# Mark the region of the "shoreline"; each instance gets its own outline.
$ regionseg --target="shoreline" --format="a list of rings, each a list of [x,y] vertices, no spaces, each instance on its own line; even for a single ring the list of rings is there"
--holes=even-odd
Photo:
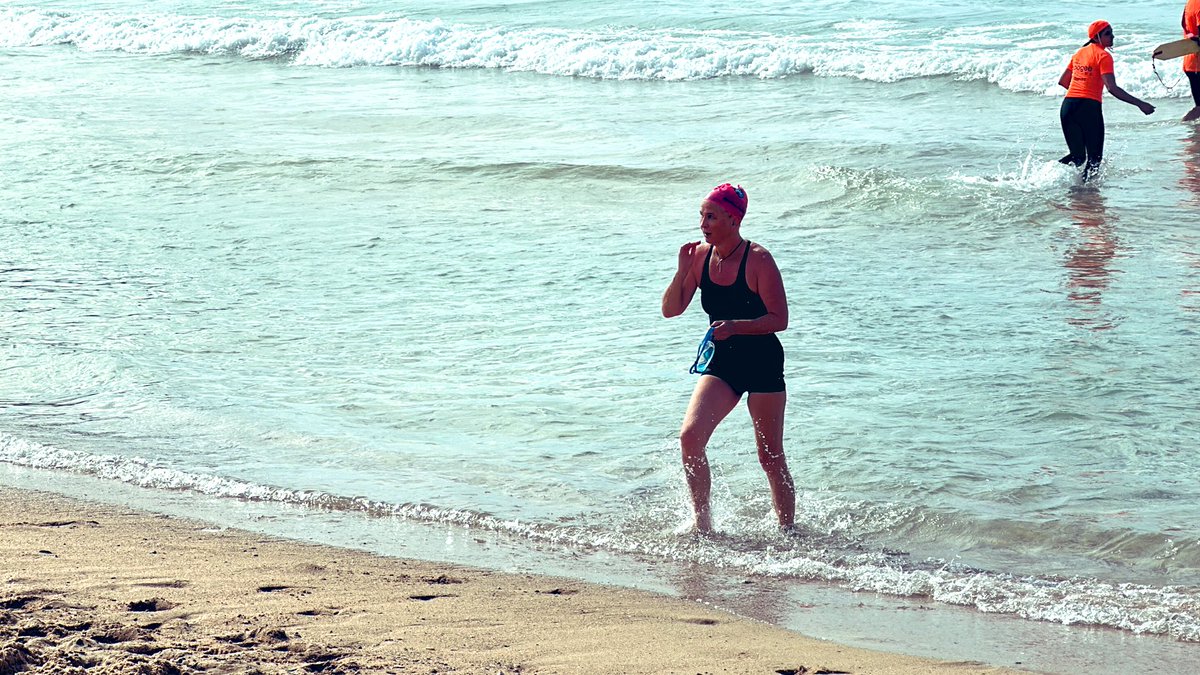
[[[337,673],[807,673],[1024,673],[974,662],[950,662],[872,651],[820,640],[688,600],[653,593],[541,575],[503,573],[448,563],[401,559],[214,526],[200,521],[77,500],[52,494],[0,486],[0,549],[4,583],[0,595],[0,673],[93,673],[314,672]]]

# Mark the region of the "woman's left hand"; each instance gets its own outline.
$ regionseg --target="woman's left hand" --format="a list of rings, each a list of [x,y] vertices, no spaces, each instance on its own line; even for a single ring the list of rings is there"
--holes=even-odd
[[[735,326],[732,321],[724,320],[720,320],[711,324],[714,340],[724,340],[736,334]]]

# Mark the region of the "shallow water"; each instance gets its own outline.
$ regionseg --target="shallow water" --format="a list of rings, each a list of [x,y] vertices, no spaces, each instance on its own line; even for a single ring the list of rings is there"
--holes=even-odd
[[[584,552],[649,565],[691,564],[720,576],[800,588],[813,582],[1019,617],[1200,641],[1200,579],[1194,362],[1200,256],[1190,217],[1200,200],[1200,134],[1177,121],[1188,105],[1161,87],[1143,56],[1152,45],[1174,37],[1175,5],[1149,2],[1107,17],[1118,27],[1118,81],[1162,108],[1151,118],[1109,99],[1107,165],[1102,181],[1087,187],[1052,160],[1062,153],[1053,83],[1089,19],[1067,4],[898,6],[867,22],[847,3],[812,12],[761,2],[754,11],[695,17],[685,5],[514,3],[412,9],[355,3],[148,4],[61,2],[39,8],[0,2],[0,126],[2,343],[0,462],[99,480],[115,494],[131,484],[166,504],[170,490],[213,496],[235,513],[247,499],[274,502],[357,528],[381,519],[491,533],[549,557]],[[696,238],[695,205],[710,186],[731,179],[751,193],[745,233],[774,252],[789,292],[787,444],[805,537],[776,535],[746,416],[736,411],[712,439],[718,539],[690,540],[672,533],[688,517],[674,436],[693,382],[686,372],[705,321],[697,309],[668,322],[657,311],[680,242]]]

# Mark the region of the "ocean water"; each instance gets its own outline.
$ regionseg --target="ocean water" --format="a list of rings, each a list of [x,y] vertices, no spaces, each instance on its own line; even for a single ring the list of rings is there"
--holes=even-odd
[[[419,4],[339,0],[249,0],[234,2],[0,2],[0,482],[59,486],[154,507],[193,498],[206,515],[274,507],[308,537],[340,545],[383,525],[441,534],[483,537],[549,569],[579,556],[668,576],[680,567],[730,584],[729,604],[746,580],[780,594],[822,591],[1005,618],[1009,625],[1084,626],[1113,652],[1159,649],[1180,664],[1200,663],[1200,391],[1195,364],[1200,346],[1200,128],[1178,122],[1191,103],[1177,62],[1151,65],[1150,48],[1177,37],[1180,3],[1155,0],[1094,10],[1073,2],[742,3],[738,6],[562,0]],[[698,238],[697,205],[709,188],[725,180],[746,186],[751,203],[743,234],[773,251],[788,290],[786,446],[799,491],[800,537],[777,534],[746,414],[736,410],[712,438],[716,538],[676,535],[689,514],[675,436],[694,381],[686,372],[706,323],[698,306],[668,322],[658,309],[680,243]],[[1061,165],[1057,78],[1094,18],[1114,23],[1117,82],[1160,108],[1152,117],[1108,97],[1106,169],[1088,186]],[[797,613],[775,609],[758,617],[811,631]],[[1082,672],[1082,661],[1024,662]],[[904,650],[865,634],[859,642]]]

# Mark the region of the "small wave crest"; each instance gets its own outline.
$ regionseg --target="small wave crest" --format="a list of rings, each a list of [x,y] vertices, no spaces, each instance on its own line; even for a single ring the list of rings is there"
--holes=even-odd
[[[897,170],[886,168],[857,168],[841,166],[821,165],[811,169],[814,180],[820,183],[838,187],[838,193],[825,202],[827,206],[845,209],[898,210],[924,213],[928,206],[928,197],[936,188],[929,179],[913,176]]]
[[[456,174],[492,178],[558,179],[610,181],[634,181],[655,184],[688,179],[690,175],[686,170],[676,169],[665,170],[610,164],[581,164],[557,162],[516,162],[482,163],[438,162],[431,165],[437,174]]]
[[[1058,94],[1057,79],[1074,45],[1055,27],[1044,25],[966,27],[934,32],[875,22],[841,22],[811,36],[687,29],[668,30],[621,27],[586,29],[477,26],[391,16],[349,17],[224,18],[165,15],[51,12],[35,9],[0,9],[0,47],[71,45],[83,50],[157,54],[194,53],[256,59],[285,59],[297,65],[323,67],[391,66],[495,69],[597,79],[687,81],[736,76],[776,79],[803,74],[887,82],[930,77],[982,80],[1012,91]],[[1147,61],[1123,67],[1123,85],[1138,95],[1164,94]],[[1148,53],[1149,44],[1126,46],[1124,53]]]
[[[69,13],[9,9],[0,12],[0,46],[13,47],[65,44],[89,51],[117,51],[148,54],[196,53],[256,59],[289,58],[297,65],[328,67],[379,66],[418,66],[452,68],[488,68],[607,79],[691,80],[734,75],[777,77],[812,70],[803,50],[790,49],[771,36],[750,37],[708,36],[704,34],[613,29],[604,31],[463,26],[443,22],[377,17],[329,19],[311,17],[259,19]]]
[[[1041,621],[1114,627],[1140,633],[1168,635],[1185,641],[1200,641],[1200,588],[1105,583],[1091,578],[1055,578],[1011,575],[971,568],[951,561],[909,561],[903,553],[866,547],[836,531],[790,536],[776,534],[748,537],[678,537],[665,528],[634,521],[612,527],[567,526],[507,519],[471,510],[416,503],[397,503],[337,495],[319,491],[282,488],[237,479],[158,466],[143,459],[84,453],[47,446],[0,434],[0,461],[20,466],[80,474],[148,488],[184,491],[225,498],[274,503],[377,517],[395,517],[423,523],[451,525],[500,533],[536,542],[710,565],[737,573],[835,583],[849,589],[928,599]]]

